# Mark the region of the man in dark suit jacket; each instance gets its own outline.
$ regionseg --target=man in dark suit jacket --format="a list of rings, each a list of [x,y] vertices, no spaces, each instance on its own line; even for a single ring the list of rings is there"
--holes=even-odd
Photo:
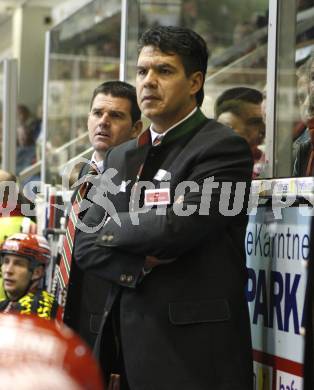
[[[103,181],[103,189],[107,194],[107,203],[99,200],[86,212],[81,229],[77,234],[76,257],[79,267],[93,272],[111,285],[95,350],[100,359],[107,377],[111,372],[120,375],[122,390],[251,390],[253,385],[250,327],[245,291],[246,275],[244,243],[247,221],[245,201],[252,173],[252,157],[246,141],[228,128],[204,116],[200,109],[204,95],[203,87],[207,68],[208,51],[204,40],[191,30],[177,27],[157,27],[147,31],[141,38],[136,81],[138,102],[143,114],[153,123],[138,139],[126,143],[108,152],[105,159],[108,169]],[[103,224],[107,212],[109,216]]]
[[[141,114],[137,103],[135,88],[127,83],[119,81],[107,81],[98,86],[94,91],[91,100],[87,124],[89,134],[89,138],[94,150],[91,160],[97,168],[98,172],[103,173],[104,169],[103,162],[106,152],[109,147],[115,146],[137,136],[142,129]],[[83,272],[76,266],[75,258],[72,259],[67,297],[63,321],[72,328],[92,347],[97,336],[108,289],[107,283],[89,271]],[[80,173],[80,177],[84,176],[89,171],[89,164],[85,164]],[[72,200],[75,200],[75,192]]]

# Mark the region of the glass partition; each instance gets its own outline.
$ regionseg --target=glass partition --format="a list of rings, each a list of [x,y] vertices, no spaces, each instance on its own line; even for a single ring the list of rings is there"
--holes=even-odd
[[[308,176],[313,176],[314,172],[311,154],[311,147],[309,127],[310,119],[314,120],[314,91],[310,81],[314,79],[314,6],[313,1],[294,2],[288,8],[283,1],[280,10],[280,16],[278,26],[278,55],[276,105],[275,166],[275,177]]]
[[[93,0],[59,25],[52,29],[50,33],[49,71],[48,94],[47,146],[46,151],[46,182],[54,184],[61,183],[60,175],[63,165],[90,148],[86,124],[90,101],[93,90],[101,83],[105,81],[119,78],[119,71],[121,16],[121,2],[114,0]]]
[[[2,169],[14,174],[16,173],[16,112],[17,102],[18,80],[18,66],[16,59],[11,58],[9,59],[4,59],[1,63],[0,81],[1,97],[1,122],[0,120],[1,128],[1,167]]]
[[[254,178],[266,178],[267,164],[265,153],[266,83],[267,75],[268,25],[269,5],[276,3],[268,0],[213,1],[195,0],[133,0],[128,3],[126,80],[135,85],[135,67],[137,59],[137,40],[144,30],[153,25],[179,25],[191,28],[204,37],[211,53],[205,84],[205,97],[202,109],[207,116],[213,117],[230,126],[246,138],[250,145],[255,160]],[[46,182],[58,184],[62,165],[86,150],[89,145],[86,122],[91,92],[102,81],[119,78],[121,22],[121,3],[113,0],[93,0],[51,31],[49,62],[47,146],[46,151]],[[274,148],[274,177],[282,177],[304,174],[296,171],[295,161],[299,145],[309,137],[306,120],[308,97],[309,59],[313,50],[314,9],[312,0],[299,1],[289,0],[289,8],[286,1],[278,1],[278,34],[276,40],[278,59],[276,66],[276,86],[267,92],[275,95],[274,104],[275,121]]]
[[[135,43],[144,30],[153,25],[175,25],[188,27],[199,33],[206,41],[211,54],[205,84],[205,98],[202,108],[205,114],[210,117],[215,117],[220,121],[232,127],[247,139],[251,147],[255,160],[254,177],[262,177],[265,163],[264,145],[265,127],[262,112],[262,94],[266,81],[267,48],[268,36],[268,0],[211,1],[195,0],[139,0],[130,3],[128,45],[127,81],[134,83],[135,79],[135,67],[137,56]]]

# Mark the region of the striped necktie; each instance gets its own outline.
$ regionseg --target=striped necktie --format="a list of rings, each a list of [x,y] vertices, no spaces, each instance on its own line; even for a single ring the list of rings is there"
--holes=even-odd
[[[60,263],[58,268],[56,270],[58,289],[57,294],[58,302],[63,308],[65,305],[68,285],[71,265],[72,261],[72,254],[77,223],[80,210],[81,203],[87,194],[92,185],[88,180],[92,175],[97,175],[98,173],[97,166],[91,162],[89,169],[87,173],[84,177],[85,179],[78,189],[70,210],[66,231],[63,241]]]

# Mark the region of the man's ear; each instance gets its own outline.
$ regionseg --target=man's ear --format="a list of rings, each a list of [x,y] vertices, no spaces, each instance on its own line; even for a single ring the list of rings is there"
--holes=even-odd
[[[139,121],[135,122],[131,130],[131,138],[135,138],[141,133],[143,126],[143,122],[141,120],[137,120]]]
[[[39,266],[35,268],[34,269],[32,275],[32,281],[38,280],[42,278],[44,275],[45,270],[43,266]]]
[[[189,76],[190,84],[190,94],[192,95],[196,95],[197,93],[202,87],[204,79],[203,73],[200,71],[198,71],[193,73]]]

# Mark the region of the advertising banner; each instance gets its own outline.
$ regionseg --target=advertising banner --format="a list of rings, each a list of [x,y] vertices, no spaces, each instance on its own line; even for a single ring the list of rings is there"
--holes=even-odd
[[[309,233],[311,217],[307,216],[306,207],[291,207],[283,209],[281,219],[275,219],[273,211],[269,206],[258,207],[256,216],[250,216],[245,243],[249,276],[247,287],[247,295],[250,313],[253,349],[255,390],[302,390],[303,384],[304,316],[304,302],[310,241]]]

